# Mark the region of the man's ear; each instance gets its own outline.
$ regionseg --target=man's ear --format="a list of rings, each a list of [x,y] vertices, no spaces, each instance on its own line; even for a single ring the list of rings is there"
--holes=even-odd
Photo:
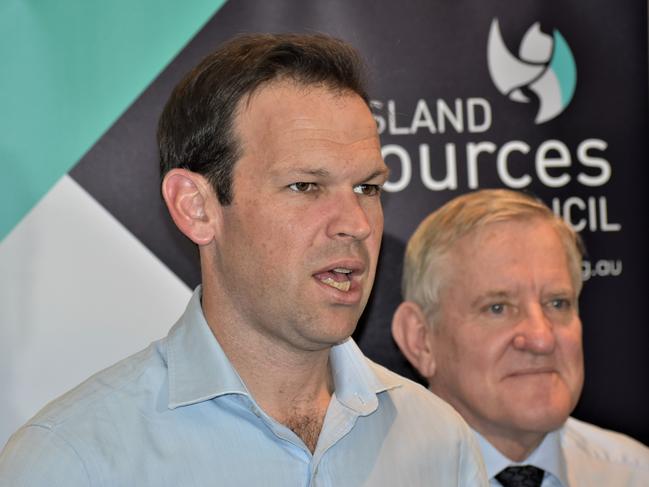
[[[402,352],[409,361],[419,372],[422,376],[430,381],[435,372],[436,366],[435,357],[433,351],[433,333],[426,317],[419,305],[411,301],[406,301],[401,303],[394,314],[392,322],[392,334],[395,341]]]
[[[165,176],[162,183],[162,194],[172,219],[181,232],[199,246],[208,244],[214,239],[218,215],[219,205],[210,183],[200,174],[184,169],[177,168],[169,171]]]

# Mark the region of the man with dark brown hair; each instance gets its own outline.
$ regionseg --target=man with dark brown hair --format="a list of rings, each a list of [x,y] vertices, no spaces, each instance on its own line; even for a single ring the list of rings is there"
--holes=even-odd
[[[350,337],[367,302],[374,278],[383,225],[380,190],[388,175],[354,49],[342,42],[325,36],[257,35],[235,38],[208,57],[175,88],[159,122],[163,198],[177,227],[199,247],[202,280],[182,317],[163,340],[94,377],[44,409],[12,437],[0,460],[0,476],[12,485],[319,485],[352,486],[481,485],[486,477],[471,433],[458,414],[427,390],[367,360]]]

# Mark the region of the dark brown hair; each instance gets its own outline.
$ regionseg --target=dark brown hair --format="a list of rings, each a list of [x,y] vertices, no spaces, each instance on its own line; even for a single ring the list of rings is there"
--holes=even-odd
[[[351,91],[369,103],[365,87],[363,64],[356,50],[344,41],[323,35],[279,34],[251,34],[237,37],[227,42],[206,58],[175,87],[160,117],[158,128],[158,140],[162,178],[171,168],[184,168],[204,175],[211,183],[221,204],[230,204],[232,200],[232,173],[235,161],[240,157],[239,146],[233,131],[234,119],[241,100],[264,84],[277,80],[288,79],[305,86],[320,85],[340,92]]]

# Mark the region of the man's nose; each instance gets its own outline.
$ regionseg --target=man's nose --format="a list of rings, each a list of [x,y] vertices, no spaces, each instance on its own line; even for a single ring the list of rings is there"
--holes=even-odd
[[[534,305],[527,308],[525,315],[516,328],[516,334],[513,341],[514,347],[519,350],[531,352],[537,354],[549,354],[553,352],[556,346],[556,341],[554,325],[543,311],[541,305]]]
[[[358,195],[352,191],[343,193],[339,193],[333,196],[331,203],[331,218],[329,222],[327,231],[330,238],[347,238],[359,240],[364,240],[373,232],[372,224],[368,215],[368,209],[364,207]]]

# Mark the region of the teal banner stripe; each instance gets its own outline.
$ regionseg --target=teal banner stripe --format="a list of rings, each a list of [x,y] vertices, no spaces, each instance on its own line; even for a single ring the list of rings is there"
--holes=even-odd
[[[4,238],[21,219],[38,201],[81,157],[223,4],[226,0],[191,0],[184,2],[173,0],[65,0],[50,2],[35,0],[3,0],[0,5],[0,241]]]

